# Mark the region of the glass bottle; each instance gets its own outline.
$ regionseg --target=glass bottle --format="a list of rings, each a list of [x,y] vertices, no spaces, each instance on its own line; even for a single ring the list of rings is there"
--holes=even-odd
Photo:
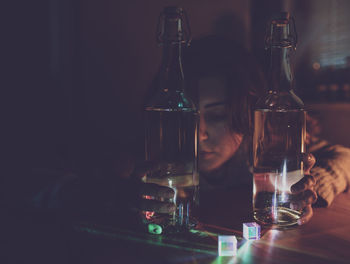
[[[198,111],[194,104],[185,92],[185,82],[182,64],[182,50],[189,42],[189,29],[186,16],[182,8],[176,7],[166,7],[161,14],[158,25],[158,40],[163,47],[163,57],[157,79],[155,92],[145,106],[146,129],[145,134],[145,154],[146,160],[151,161],[157,164],[157,169],[148,173],[143,180],[148,183],[153,183],[173,188],[176,196],[170,201],[176,203],[176,211],[172,214],[159,214],[152,212],[144,212],[144,221],[148,223],[152,222],[162,225],[164,230],[168,227],[177,231],[191,227],[193,223],[190,218],[191,208],[196,200],[199,182],[197,168],[198,121]],[[153,199],[158,197],[147,197]]]
[[[303,166],[302,155],[305,151],[306,123],[306,114],[303,103],[293,90],[293,74],[290,63],[290,55],[295,50],[297,40],[294,21],[287,12],[283,12],[270,20],[266,35],[266,48],[270,52],[269,89],[265,97],[258,99],[254,113],[253,157],[254,167],[253,202],[254,218],[259,222],[266,225],[271,225],[277,228],[291,226],[296,224],[301,215],[301,211],[290,208],[294,198],[290,190],[292,185],[299,181],[303,176]]]

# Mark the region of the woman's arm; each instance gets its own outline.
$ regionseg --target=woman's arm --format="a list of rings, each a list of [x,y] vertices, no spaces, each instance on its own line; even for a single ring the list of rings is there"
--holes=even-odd
[[[311,175],[314,176],[317,182],[315,188],[319,197],[318,205],[323,206],[329,206],[332,202],[336,195],[348,190],[350,185],[350,149],[340,145],[332,145],[325,141],[317,138],[310,138],[310,142],[309,151],[316,157],[316,164],[311,170]]]

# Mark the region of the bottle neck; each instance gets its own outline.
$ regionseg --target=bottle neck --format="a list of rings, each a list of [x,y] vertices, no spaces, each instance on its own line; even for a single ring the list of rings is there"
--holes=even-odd
[[[270,92],[276,92],[289,91],[293,89],[294,78],[290,63],[290,56],[293,49],[292,47],[271,47],[270,50],[271,54],[270,55],[270,65],[268,79],[269,77],[269,86]]]
[[[184,76],[182,62],[182,45],[184,45],[180,42],[167,42],[163,44],[163,54],[160,73],[161,88],[166,92],[171,91],[177,91],[182,92],[184,89]]]

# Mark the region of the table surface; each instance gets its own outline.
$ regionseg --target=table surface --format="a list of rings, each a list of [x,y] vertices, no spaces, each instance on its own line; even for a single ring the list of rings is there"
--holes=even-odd
[[[198,214],[199,223],[197,230],[186,234],[166,235],[153,235],[122,226],[107,224],[98,224],[90,222],[80,222],[73,225],[62,225],[54,221],[49,224],[44,220],[39,220],[33,227],[33,221],[25,221],[18,219],[12,222],[13,228],[7,228],[2,225],[0,231],[6,231],[10,238],[6,243],[7,260],[13,260],[4,263],[18,263],[24,260],[40,263],[174,263],[313,263],[349,263],[350,255],[350,193],[339,194],[329,208],[315,208],[313,218],[305,225],[286,230],[271,230],[264,228],[260,240],[246,242],[242,237],[242,223],[252,221],[250,192],[243,188],[238,189],[216,191],[201,196],[201,205],[205,204]],[[218,257],[217,252],[217,238],[220,234],[225,235],[229,234],[237,236],[239,243],[239,249],[236,257]]]
[[[143,261],[147,263],[274,263],[349,263],[350,255],[350,195],[346,193],[339,195],[329,208],[315,208],[313,217],[310,222],[305,225],[286,230],[271,230],[263,228],[261,240],[247,242],[242,239],[242,223],[252,221],[250,192],[244,189],[226,190],[213,192],[201,196],[201,202],[206,208],[201,210],[198,217],[200,221],[197,233],[158,236],[134,231],[120,227],[115,227],[84,224],[79,226],[80,230],[90,235],[112,241],[103,251],[101,255],[105,261],[116,260],[122,260],[131,263],[139,263]],[[217,238],[219,234],[225,235],[232,234],[237,236],[239,243],[238,253],[236,257],[218,257],[217,252]],[[98,259],[96,263],[102,260]]]

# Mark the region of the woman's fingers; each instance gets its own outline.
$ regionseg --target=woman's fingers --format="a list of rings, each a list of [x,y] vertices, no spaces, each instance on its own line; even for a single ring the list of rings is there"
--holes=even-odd
[[[160,213],[173,213],[176,209],[176,205],[170,200],[174,198],[175,194],[174,190],[171,188],[152,183],[146,183],[141,180],[146,174],[150,172],[155,171],[159,168],[159,163],[148,161],[144,161],[146,162],[139,163],[134,169],[129,178],[129,182],[130,188],[123,190],[129,193],[129,197],[130,209],[138,211],[146,211]]]
[[[317,183],[314,177],[310,175],[305,175],[302,179],[291,187],[291,191],[294,195],[294,198],[290,205],[291,209],[298,210],[303,210],[303,213],[298,221],[299,226],[308,222],[312,218],[313,214],[312,204],[316,202],[317,198],[317,194],[314,190],[314,185]],[[308,170],[310,170],[314,164],[314,158],[311,158],[311,160],[308,166],[309,166]]]
[[[167,202],[162,202],[157,200],[149,199],[140,199],[137,205],[138,209],[142,211],[150,211],[160,213],[171,213],[175,211],[176,207],[177,206],[173,203]]]
[[[304,211],[302,215],[298,221],[298,225],[302,225],[306,223],[312,218],[313,214],[313,210],[311,205],[310,204],[308,205],[304,208]]]
[[[308,206],[309,205],[311,205],[316,202],[317,198],[317,195],[315,191],[309,189],[305,191],[304,192],[298,193],[291,203],[291,209],[297,210],[301,210]]]
[[[313,154],[309,153],[304,153],[306,154],[301,154],[303,155],[302,160],[303,158],[304,170],[304,174],[310,174],[310,170],[312,169],[316,162],[316,160]]]
[[[141,183],[140,187],[139,192],[141,195],[145,195],[154,197],[158,198],[159,197],[166,199],[170,199],[174,198],[175,193],[173,189],[168,187],[155,184],[151,183]]]
[[[155,184],[151,183],[139,183],[138,189],[138,193],[139,197],[134,203],[135,209],[143,211],[150,211],[158,213],[171,213],[175,211],[176,205],[172,202],[170,202],[170,199],[173,199],[175,194],[174,190],[168,187]]]
[[[293,185],[291,187],[291,192],[294,193],[298,193],[307,189],[313,189],[314,185],[316,184],[316,180],[315,179],[312,175],[305,175],[302,179]]]

